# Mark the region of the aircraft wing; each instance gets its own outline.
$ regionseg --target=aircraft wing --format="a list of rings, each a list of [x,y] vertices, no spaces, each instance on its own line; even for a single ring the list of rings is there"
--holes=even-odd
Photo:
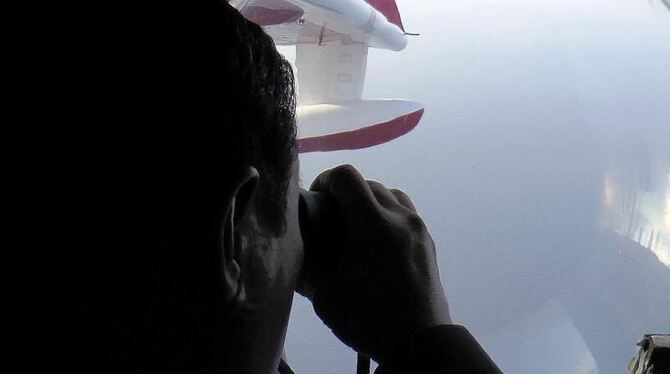
[[[395,0],[232,0],[232,4],[248,19],[262,26],[278,45],[295,45],[298,94],[298,138],[300,152],[327,151],[364,148],[388,142],[411,131],[419,122],[423,113],[423,106],[417,103],[401,100],[362,100],[362,94],[366,71],[368,48],[372,47],[400,51],[407,45],[407,39]]]

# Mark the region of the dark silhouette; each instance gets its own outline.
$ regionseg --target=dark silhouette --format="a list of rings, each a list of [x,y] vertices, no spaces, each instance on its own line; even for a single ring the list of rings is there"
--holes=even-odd
[[[160,2],[146,12],[138,7],[126,9],[120,17],[96,26],[101,34],[81,30],[60,51],[75,58],[60,63],[62,78],[77,94],[58,97],[59,116],[86,126],[71,133],[63,129],[39,146],[37,175],[42,179],[40,236],[47,238],[53,249],[40,263],[56,275],[43,285],[50,297],[44,300],[57,331],[47,334],[50,367],[81,368],[94,372],[272,373],[278,369],[293,295],[296,290],[311,300],[318,315],[343,342],[380,363],[379,373],[412,372],[499,372],[465,328],[452,324],[438,273],[433,242],[407,194],[364,179],[353,166],[343,166],[323,172],[310,187],[334,200],[344,225],[331,228],[340,241],[337,255],[326,270],[318,273],[303,269],[304,252],[299,209],[298,167],[295,138],[295,93],[291,67],[277,52],[271,39],[224,1]]]

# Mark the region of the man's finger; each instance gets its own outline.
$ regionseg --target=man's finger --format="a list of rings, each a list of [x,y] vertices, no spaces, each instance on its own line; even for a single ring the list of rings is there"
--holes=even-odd
[[[368,180],[367,182],[371,189],[377,200],[382,206],[390,208],[400,205],[393,193],[382,184],[379,182],[372,180]]]
[[[391,192],[395,197],[400,204],[404,206],[408,209],[416,213],[416,209],[413,203],[407,194],[401,190],[397,189],[392,189]]]
[[[345,164],[325,171],[316,177],[309,190],[327,192],[331,194],[345,211],[352,212],[370,212],[378,210],[380,207],[369,185],[355,168],[351,165]]]

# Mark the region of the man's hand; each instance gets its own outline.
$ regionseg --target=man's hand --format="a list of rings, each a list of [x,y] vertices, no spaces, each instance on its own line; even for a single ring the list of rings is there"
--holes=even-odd
[[[367,354],[379,362],[385,359],[391,349],[405,338],[424,328],[451,323],[447,302],[439,277],[434,243],[409,197],[401,191],[388,189],[378,182],[364,180],[355,168],[348,164],[324,172],[317,177],[310,189],[331,195],[335,200],[341,214],[344,227],[334,227],[340,245],[338,259],[332,266],[314,285],[314,294],[306,295],[312,302],[316,313],[342,341],[361,353]]]

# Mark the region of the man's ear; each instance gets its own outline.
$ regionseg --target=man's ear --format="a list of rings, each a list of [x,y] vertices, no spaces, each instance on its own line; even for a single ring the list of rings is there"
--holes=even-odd
[[[222,225],[221,229],[221,243],[222,259],[221,270],[223,281],[224,299],[226,303],[236,303],[244,299],[244,285],[242,281],[241,256],[241,252],[240,243],[236,242],[237,237],[236,232],[239,228],[240,223],[243,221],[252,203],[256,190],[259,178],[259,173],[253,166],[247,166],[240,172],[233,177],[232,184],[233,187],[231,192],[226,198]]]

